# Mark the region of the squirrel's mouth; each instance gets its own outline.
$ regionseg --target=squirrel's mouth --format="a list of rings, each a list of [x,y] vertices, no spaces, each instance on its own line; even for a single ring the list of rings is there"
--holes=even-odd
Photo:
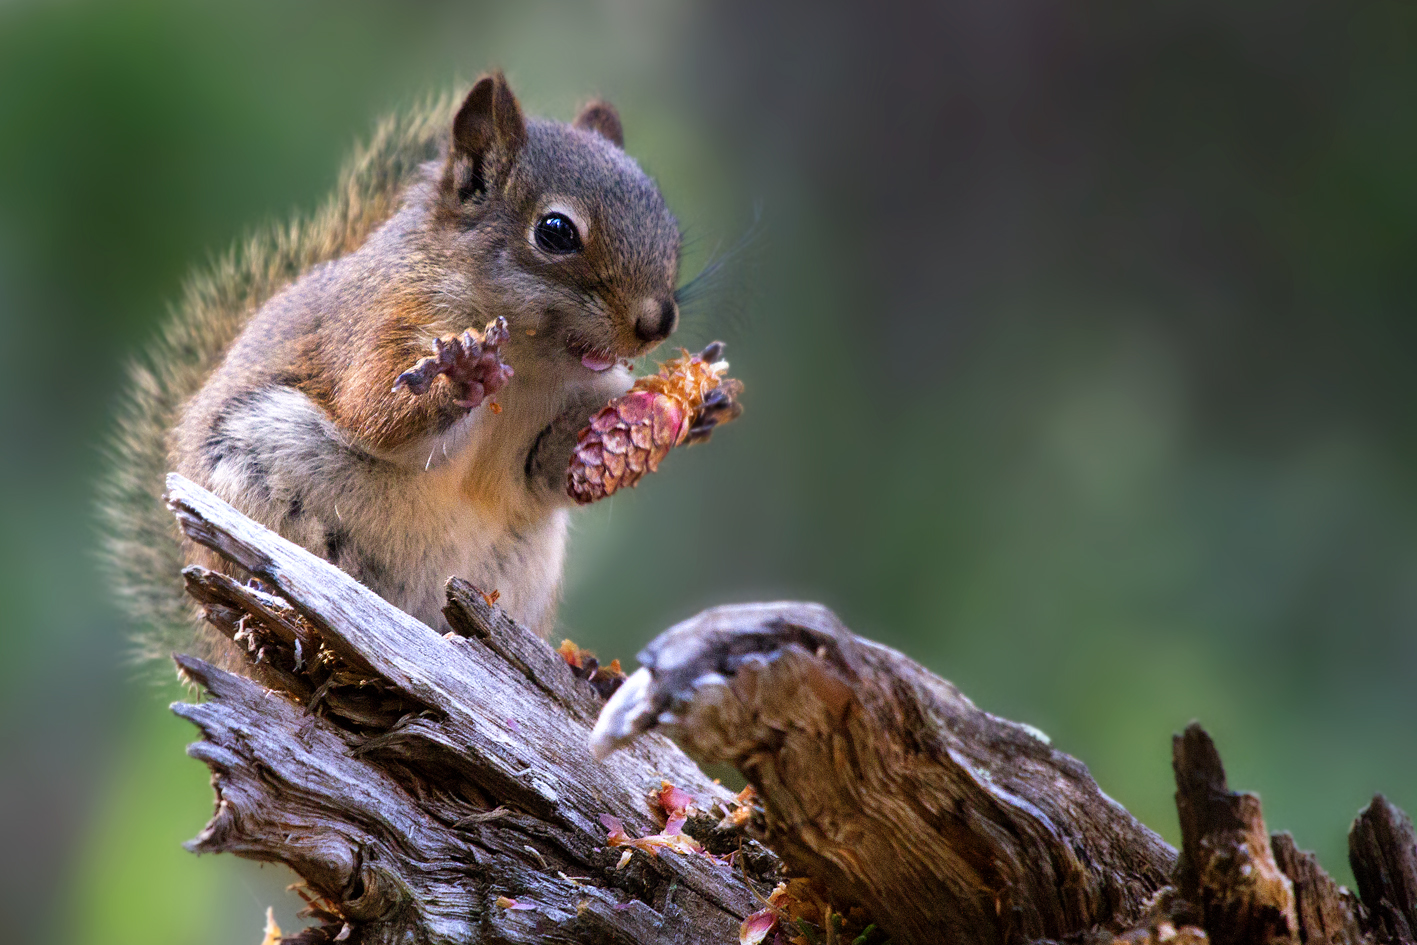
[[[597,345],[572,333],[567,339],[566,347],[571,354],[579,359],[583,366],[594,372],[602,372],[623,361],[628,361],[628,358],[619,355],[609,348]]]

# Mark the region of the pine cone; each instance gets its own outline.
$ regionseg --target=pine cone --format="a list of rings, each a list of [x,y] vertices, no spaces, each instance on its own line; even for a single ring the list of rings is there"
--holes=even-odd
[[[661,365],[657,374],[639,378],[630,390],[601,409],[580,433],[567,477],[567,493],[580,504],[591,503],[637,483],[646,472],[655,472],[668,451],[693,435],[692,443],[703,440],[715,424],[737,418],[742,408],[734,399],[742,389],[741,381],[723,378],[729,364],[719,359],[722,343],[713,343],[697,356],[682,350],[681,356]]]

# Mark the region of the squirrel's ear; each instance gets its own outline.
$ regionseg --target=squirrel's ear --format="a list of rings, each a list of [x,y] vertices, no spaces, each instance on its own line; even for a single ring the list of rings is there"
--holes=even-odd
[[[525,120],[519,105],[500,70],[481,78],[467,95],[453,122],[451,150],[449,165],[459,179],[458,188],[460,192],[485,189],[492,171],[505,171],[526,140]]]
[[[597,99],[586,104],[574,120],[573,127],[595,132],[617,146],[623,148],[624,142],[622,125],[616,110],[610,103]]]

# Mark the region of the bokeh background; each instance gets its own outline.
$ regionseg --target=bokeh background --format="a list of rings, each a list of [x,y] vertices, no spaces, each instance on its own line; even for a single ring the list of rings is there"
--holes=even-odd
[[[266,904],[291,928],[296,904],[281,870],[182,852],[211,809],[205,769],[182,754],[193,732],[163,707],[178,691],[146,683],[123,660],[125,629],[95,572],[92,488],[124,365],[160,325],[185,276],[251,230],[317,205],[347,151],[380,114],[501,64],[530,111],[563,118],[597,92],[620,105],[630,150],[657,176],[690,235],[689,273],[762,222],[684,327],[686,344],[722,335],[747,389],[745,418],[637,489],[578,516],[563,631],[606,656],[630,657],[655,632],[711,603],[769,597],[812,598],[956,682],[985,709],[1039,726],[1089,766],[1104,789],[1174,842],[1168,736],[1196,717],[1214,733],[1236,785],[1261,792],[1271,829],[1288,829],[1343,879],[1348,820],[1376,789],[1417,811],[1417,7],[1403,3],[1280,2],[873,4],[601,0],[556,4],[3,0],[0,4],[0,613],[0,939],[41,943],[256,943]]]

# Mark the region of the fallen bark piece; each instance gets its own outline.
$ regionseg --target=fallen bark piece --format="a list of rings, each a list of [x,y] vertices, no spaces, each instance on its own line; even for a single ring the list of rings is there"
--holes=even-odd
[[[607,698],[623,683],[625,676],[618,659],[614,659],[609,665],[602,665],[593,653],[577,646],[571,639],[564,639],[557,652],[572,670],[576,677],[588,681],[603,700]]]
[[[1100,925],[1122,930],[1139,919],[1149,898],[1166,883],[1175,852],[1100,791],[1080,762],[1052,749],[1036,731],[982,712],[952,686],[896,652],[851,635],[825,607],[782,603],[714,608],[663,633],[640,654],[641,667],[607,703],[591,739],[601,756],[653,729],[662,729],[697,759],[731,763],[749,779],[765,807],[766,842],[794,873],[820,881],[838,909],[858,902],[898,945],[959,941],[1009,943],[1079,934]]]

